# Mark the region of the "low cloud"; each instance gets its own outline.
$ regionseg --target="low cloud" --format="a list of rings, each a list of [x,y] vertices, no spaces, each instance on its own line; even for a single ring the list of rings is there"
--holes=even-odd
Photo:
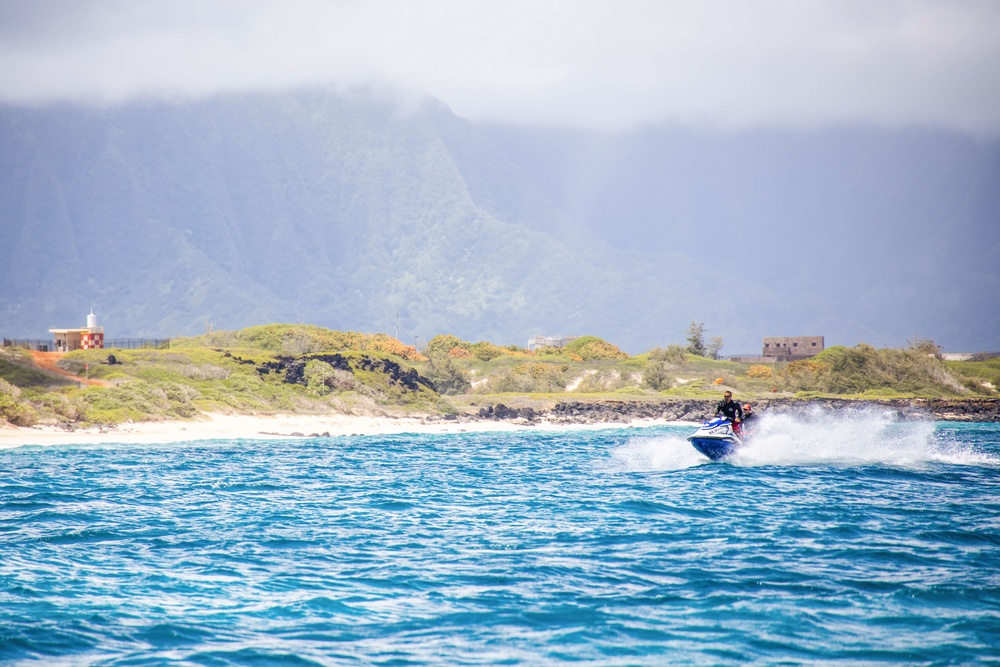
[[[73,2],[0,0],[0,99],[10,103],[41,103],[57,100],[115,102],[143,96],[204,96],[226,91],[278,89],[311,85],[358,85],[373,82],[431,94],[448,103],[458,114],[477,119],[614,128],[662,121],[730,127],[865,123],[889,126],[931,126],[992,135],[1000,131],[1000,78],[994,74],[1000,58],[1000,4],[989,0],[913,1],[825,0],[558,2],[509,0],[503,3],[461,1],[300,1],[288,4],[269,0],[140,3],[120,1]]]

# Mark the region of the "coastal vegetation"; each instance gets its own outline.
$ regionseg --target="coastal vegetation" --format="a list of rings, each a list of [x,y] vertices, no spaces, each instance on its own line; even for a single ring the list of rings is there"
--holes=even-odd
[[[707,345],[700,356],[675,343],[633,356],[595,335],[580,337],[561,348],[528,349],[485,341],[469,342],[447,333],[433,338],[420,350],[388,335],[336,331],[315,326],[276,324],[173,340],[167,350],[79,350],[58,356],[57,369],[45,369],[29,352],[16,348],[0,348],[0,418],[22,427],[40,423],[118,424],[131,421],[195,418],[203,412],[388,414],[409,413],[445,415],[493,403],[545,405],[562,400],[662,400],[715,397],[725,387],[743,399],[836,397],[847,398],[931,398],[996,397],[1000,381],[1000,358],[955,362],[944,361],[931,341],[916,341],[902,349],[878,349],[864,344],[832,347],[810,359],[776,364],[747,364],[712,358]]]

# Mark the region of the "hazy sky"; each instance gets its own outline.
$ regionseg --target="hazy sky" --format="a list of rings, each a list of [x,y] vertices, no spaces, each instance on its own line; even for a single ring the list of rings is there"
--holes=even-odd
[[[372,0],[176,0],[0,0],[0,100],[19,103],[77,98],[98,103],[148,95],[203,95],[225,90],[261,90],[315,84],[355,85],[372,82],[434,95],[468,118],[615,127],[662,121],[738,127],[850,122],[943,127],[993,135],[1000,134],[1000,5],[998,0],[656,0],[574,1]]]

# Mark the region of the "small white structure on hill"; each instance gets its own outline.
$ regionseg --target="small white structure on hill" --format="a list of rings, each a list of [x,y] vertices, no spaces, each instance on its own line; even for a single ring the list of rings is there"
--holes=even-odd
[[[539,336],[529,337],[528,344],[528,349],[532,351],[544,348],[561,348],[577,338],[577,336]]]
[[[54,338],[55,351],[65,352],[80,349],[104,349],[104,329],[97,325],[97,318],[92,309],[87,318],[87,326],[83,328],[57,329],[48,329]]]

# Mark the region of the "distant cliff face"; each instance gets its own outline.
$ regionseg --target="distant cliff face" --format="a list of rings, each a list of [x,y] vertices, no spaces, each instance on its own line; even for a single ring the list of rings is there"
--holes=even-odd
[[[932,337],[952,350],[1000,349],[1000,141],[932,130],[847,127],[782,130],[711,131],[705,128],[651,127],[616,133],[513,127],[482,127],[483,131],[577,224],[614,248],[657,254],[670,251],[702,259],[727,278],[727,289],[740,294],[739,317],[723,324],[717,312],[701,311],[711,330],[727,338],[726,354],[759,351],[763,336],[825,335],[829,344],[900,345],[913,336]]]
[[[666,278],[685,267],[659,269],[648,258],[636,259],[568,232],[570,223],[527,179],[469,125],[438,104],[403,110],[388,100],[315,91],[294,95],[225,97],[187,104],[139,103],[107,109],[58,106],[40,109],[5,109],[0,112],[0,221],[6,241],[0,249],[0,307],[5,333],[32,337],[52,326],[73,326],[94,303],[111,335],[176,335],[276,321],[307,322],[338,328],[394,332],[397,322],[403,339],[454,331],[466,337],[518,342],[542,331],[603,331],[628,337],[620,324],[658,293],[657,307],[689,298]],[[689,308],[670,309],[683,321]]]
[[[0,335],[41,337],[49,327],[79,325],[93,304],[110,336],[168,336],[279,321],[312,323],[337,329],[396,332],[407,342],[449,332],[466,339],[524,344],[530,334],[596,334],[632,352],[681,340],[691,319],[707,322],[707,335],[727,338],[725,353],[758,349],[761,335],[824,334],[831,343],[891,342],[893,313],[906,313],[906,335],[937,335],[921,325],[948,317],[965,331],[968,307],[962,296],[912,294],[913,281],[893,286],[891,269],[866,277],[867,290],[859,294],[850,263],[824,256],[827,249],[870,248],[869,238],[830,238],[832,219],[849,218],[850,209],[831,214],[816,192],[824,183],[802,176],[788,193],[777,192],[774,179],[718,178],[705,162],[664,170],[643,147],[644,160],[627,157],[646,143],[619,139],[603,159],[560,150],[551,133],[535,137],[536,157],[522,151],[525,136],[481,131],[436,102],[405,106],[371,95],[316,90],[282,95],[233,95],[186,103],[148,102],[109,107],[0,108]],[[767,195],[799,202],[788,217],[816,216],[811,236],[788,243],[781,233],[758,239],[746,231],[751,223],[719,217],[744,205],[764,216],[769,208],[751,195],[759,181]],[[909,240],[901,246],[930,277],[917,288],[940,282],[949,295],[955,283],[935,275],[943,261],[929,238],[921,245]],[[903,237],[928,225],[907,220],[869,237]],[[646,139],[658,151],[680,150],[683,137]],[[988,289],[996,280],[995,263],[975,283]],[[721,141],[710,164],[725,164],[726,140]],[[997,303],[998,289],[979,296],[981,306]],[[880,321],[869,315],[884,304],[888,309]],[[786,167],[797,173],[810,167],[806,162]],[[830,286],[840,281],[850,286],[843,294]],[[923,187],[938,208],[940,196]]]

